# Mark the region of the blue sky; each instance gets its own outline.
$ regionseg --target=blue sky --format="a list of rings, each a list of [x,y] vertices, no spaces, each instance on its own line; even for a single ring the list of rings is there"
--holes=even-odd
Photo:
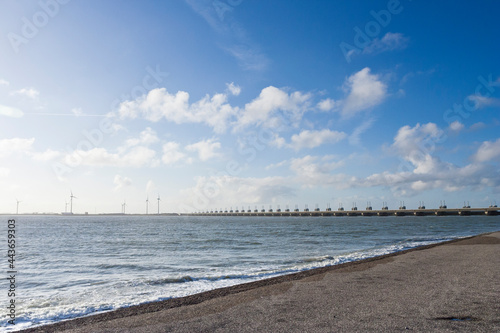
[[[474,206],[487,206],[497,201],[500,190],[500,90],[498,1],[460,3],[445,1],[432,4],[420,1],[265,1],[231,0],[140,1],[51,0],[29,1],[2,0],[0,8],[0,212],[15,212],[18,199],[20,212],[63,212],[72,190],[74,213],[119,213],[126,201],[126,213],[144,213],[149,198],[149,212],[157,211],[157,195],[161,196],[161,212],[183,212],[230,208],[309,207],[365,206],[368,201],[378,209],[384,200],[393,209],[402,201],[413,209],[423,200],[427,207],[437,207],[442,199],[451,207],[462,206],[465,200]]]

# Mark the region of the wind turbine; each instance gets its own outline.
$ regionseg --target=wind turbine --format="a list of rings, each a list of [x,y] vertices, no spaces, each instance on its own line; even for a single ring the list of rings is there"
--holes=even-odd
[[[73,201],[74,197],[75,199],[78,198],[74,196],[71,190],[70,201],[70,213],[73,214],[72,209]]]
[[[158,193],[158,199],[157,197],[158,205],[158,216],[160,213],[160,199],[161,201],[160,196]]]
[[[122,205],[122,213],[125,214],[126,206],[126,202],[124,199],[124,203]]]
[[[149,199],[147,196],[146,203],[146,216],[148,213]]]
[[[19,203],[23,201],[19,201],[16,197],[17,206],[16,204],[16,215],[18,215],[19,207]]]

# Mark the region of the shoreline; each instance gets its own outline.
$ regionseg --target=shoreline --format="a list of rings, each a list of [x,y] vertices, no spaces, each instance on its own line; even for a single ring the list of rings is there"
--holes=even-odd
[[[63,321],[51,324],[24,329],[18,332],[60,332],[64,331],[73,332],[78,332],[85,327],[91,327],[94,331],[102,325],[107,327],[111,322],[128,321],[134,321],[142,316],[154,317],[166,312],[173,312],[192,307],[204,307],[213,302],[219,303],[225,299],[234,298],[240,298],[249,293],[259,293],[259,289],[280,289],[284,286],[310,280],[315,280],[322,276],[341,273],[351,273],[360,272],[372,269],[381,264],[386,264],[412,253],[416,253],[459,243],[459,245],[482,244],[488,239],[487,243],[496,244],[495,239],[500,245],[500,232],[494,232],[427,245],[379,256],[332,266],[323,267],[246,283],[212,290],[193,295],[137,305]]]

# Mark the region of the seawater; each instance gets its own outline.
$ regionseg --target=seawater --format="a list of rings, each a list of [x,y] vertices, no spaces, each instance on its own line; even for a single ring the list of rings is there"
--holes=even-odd
[[[8,279],[2,279],[1,331],[10,331],[45,324],[133,305],[189,295],[213,289],[280,275],[362,259],[428,244],[500,230],[500,216],[356,217],[215,217],[171,216],[4,216],[2,243],[7,251],[7,220],[14,217],[16,222],[16,326],[8,325],[7,306]],[[3,274],[8,271],[7,257],[3,256]]]

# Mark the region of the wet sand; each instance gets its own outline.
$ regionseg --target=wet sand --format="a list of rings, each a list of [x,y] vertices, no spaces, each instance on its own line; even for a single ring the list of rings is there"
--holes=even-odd
[[[500,231],[462,240],[447,242],[351,263],[308,271],[211,291],[191,296],[132,307],[26,330],[22,332],[190,332],[399,332],[403,331],[424,332],[500,332]]]

